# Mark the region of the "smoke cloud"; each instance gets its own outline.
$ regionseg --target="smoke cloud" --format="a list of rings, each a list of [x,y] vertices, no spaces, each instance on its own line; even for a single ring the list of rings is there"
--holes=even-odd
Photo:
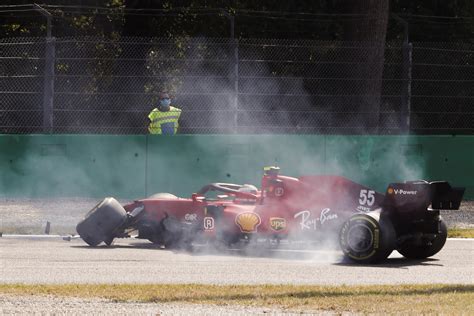
[[[377,191],[384,192],[387,183],[382,182],[388,178],[398,181],[423,178],[422,162],[420,149],[408,139],[388,136],[286,135],[272,133],[272,128],[266,124],[270,122],[292,133],[302,132],[311,123],[305,110],[314,110],[313,101],[306,90],[305,82],[297,78],[289,80],[275,75],[268,65],[260,64],[253,75],[247,68],[246,77],[264,77],[264,80],[248,81],[242,80],[239,87],[254,92],[288,94],[300,96],[294,110],[282,104],[269,104],[260,98],[247,98],[244,92],[239,98],[238,108],[234,102],[235,93],[234,78],[227,62],[220,65],[210,65],[196,47],[196,56],[187,56],[193,63],[185,65],[177,74],[214,74],[203,80],[187,80],[175,86],[179,95],[187,96],[176,100],[176,106],[183,108],[183,116],[187,116],[182,128],[194,132],[204,131],[209,128],[205,123],[213,122],[212,129],[217,132],[236,132],[240,135],[201,136],[184,141],[185,146],[173,144],[173,139],[130,137],[124,145],[124,139],[113,136],[91,136],[90,142],[83,143],[84,136],[78,136],[78,143],[74,143],[74,136],[26,138],[16,145],[19,151],[12,156],[15,166],[9,169],[10,177],[17,187],[22,187],[21,196],[78,196],[95,197],[108,195],[123,198],[138,198],[158,192],[168,192],[185,197],[198,190],[196,183],[222,182],[249,183],[259,187],[263,166],[276,165],[282,167],[282,173],[296,177],[311,174],[329,174],[342,175],[362,184],[375,184]],[[340,255],[322,251],[311,255],[310,260],[335,261]],[[316,246],[330,249],[337,248],[337,238],[329,236],[318,241]],[[207,104],[198,104],[191,99],[193,94],[220,96]],[[245,247],[242,253],[248,255],[268,255],[268,249],[261,253],[258,247]],[[328,122],[338,122],[337,114],[326,113]],[[299,246],[304,250],[309,246],[315,246],[313,240],[307,240]],[[5,179],[2,184],[3,192],[8,192],[9,183]],[[176,180],[174,169],[179,175],[190,175]],[[38,178],[37,182],[30,182],[32,173]],[[256,125],[263,134],[254,134]],[[207,45],[200,39],[196,45]],[[215,55],[228,54],[217,51]],[[278,256],[282,253],[272,252]]]

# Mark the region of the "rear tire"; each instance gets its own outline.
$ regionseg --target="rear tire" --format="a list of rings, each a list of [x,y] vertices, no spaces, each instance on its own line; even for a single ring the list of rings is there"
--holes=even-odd
[[[127,218],[127,214],[125,210],[118,201],[111,197],[107,197],[86,214],[85,218],[78,223],[75,229],[84,241],[91,246],[97,246],[103,241],[110,245],[115,237],[116,230],[124,224]]]
[[[445,222],[441,218],[440,223],[440,227],[439,232],[434,239],[430,244],[422,245],[415,245],[408,243],[402,244],[398,250],[398,252],[407,258],[414,259],[424,259],[432,256],[439,252],[443,247],[446,241],[447,237],[447,226]]]
[[[396,238],[396,233],[391,221],[387,218],[380,216],[380,212],[373,212],[365,214],[358,214],[354,215],[345,222],[339,234],[339,242],[344,255],[352,261],[359,263],[375,263],[386,259],[395,248]]]

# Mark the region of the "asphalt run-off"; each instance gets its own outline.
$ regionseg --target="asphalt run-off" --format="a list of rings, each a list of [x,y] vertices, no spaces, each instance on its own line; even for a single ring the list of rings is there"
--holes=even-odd
[[[338,250],[292,250],[288,249],[259,251],[257,249],[239,250],[234,249],[217,251],[207,247],[197,247],[193,252],[165,250],[141,240],[131,239],[120,239],[111,247],[102,246],[93,248],[86,245],[81,239],[58,236],[36,236],[4,235],[0,240],[0,264],[2,271],[0,278],[0,283],[52,284],[83,283],[161,283],[244,284],[309,284],[322,285],[443,283],[448,284],[474,284],[474,239],[449,239],[442,251],[433,257],[423,260],[407,260],[395,251],[385,263],[374,265],[361,265],[345,262]]]

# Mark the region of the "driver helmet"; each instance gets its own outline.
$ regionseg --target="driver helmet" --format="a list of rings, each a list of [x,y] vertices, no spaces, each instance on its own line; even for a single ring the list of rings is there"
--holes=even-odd
[[[249,193],[254,194],[256,195],[258,192],[258,190],[256,186],[249,184],[244,184],[237,190],[240,192],[245,192]]]

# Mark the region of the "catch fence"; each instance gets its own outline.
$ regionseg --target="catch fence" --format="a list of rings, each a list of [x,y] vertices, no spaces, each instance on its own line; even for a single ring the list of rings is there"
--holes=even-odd
[[[140,134],[147,132],[147,115],[156,105],[159,92],[166,89],[174,96],[174,105],[184,110],[180,121],[181,133],[220,134],[224,133],[367,134],[398,134],[402,133],[435,134],[474,134],[474,45],[465,43],[387,43],[383,49],[371,43],[331,41],[248,39],[185,38],[172,40],[159,38],[134,38],[72,37],[68,38],[0,38],[0,134],[73,133]]]

